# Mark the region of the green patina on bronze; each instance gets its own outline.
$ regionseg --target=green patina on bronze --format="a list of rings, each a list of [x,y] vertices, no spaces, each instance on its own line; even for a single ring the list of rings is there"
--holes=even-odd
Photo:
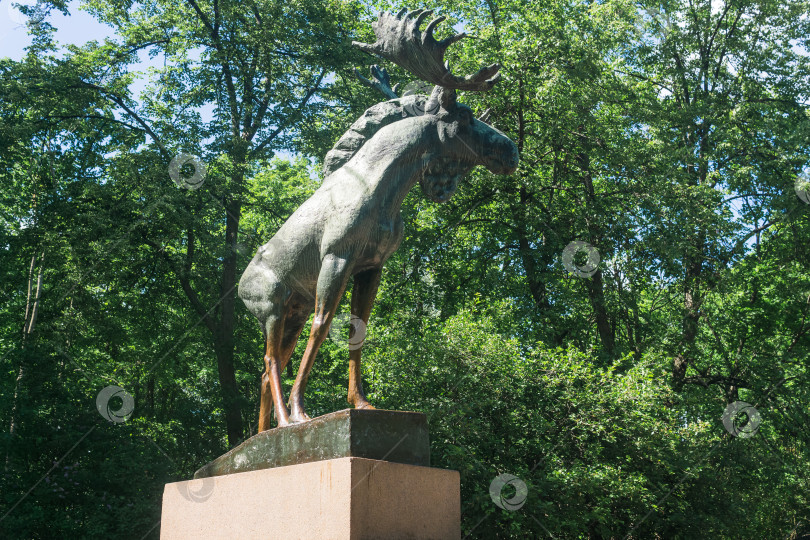
[[[358,457],[424,466],[429,466],[429,442],[426,416],[422,413],[384,410],[347,409],[321,416],[305,423],[291,425],[261,432],[203,467],[195,473],[194,478],[202,478],[345,457]]]
[[[324,158],[324,175],[320,186],[256,253],[239,280],[238,293],[247,308],[257,319],[265,338],[264,371],[262,378],[258,431],[270,429],[274,410],[278,427],[310,421],[304,409],[304,393],[320,347],[331,328],[348,282],[353,282],[350,310],[348,400],[357,410],[373,408],[365,396],[361,378],[361,353],[366,329],[381,280],[383,266],[406,237],[401,205],[417,182],[428,199],[441,204],[450,200],[462,179],[477,165],[495,174],[513,174],[520,160],[517,144],[487,121],[488,113],[476,119],[469,107],[457,102],[457,91],[487,91],[499,80],[499,65],[485,66],[470,76],[454,76],[444,58],[447,48],[467,35],[460,33],[438,41],[432,33],[445,16],[434,17],[422,31],[420,27],[433,10],[402,10],[397,13],[382,12],[372,26],[377,39],[373,44],[351,42],[363,51],[388,59],[420,80],[436,85],[429,95],[396,95],[385,72],[379,66],[371,72],[376,81],[363,80],[384,92],[388,100],[371,107],[353,124]],[[287,401],[280,376],[294,353],[298,339],[313,313],[306,347]]]

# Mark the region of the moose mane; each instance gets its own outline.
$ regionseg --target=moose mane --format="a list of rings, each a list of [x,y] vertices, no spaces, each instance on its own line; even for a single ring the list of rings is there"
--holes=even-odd
[[[379,103],[367,109],[361,117],[356,120],[325,156],[323,169],[324,177],[324,182],[328,181],[330,175],[345,165],[359,150],[370,139],[382,128],[395,122],[422,112],[429,97],[425,95],[413,94]]]

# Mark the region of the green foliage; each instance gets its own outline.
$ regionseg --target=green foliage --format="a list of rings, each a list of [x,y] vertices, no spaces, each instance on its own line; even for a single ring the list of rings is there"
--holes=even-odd
[[[370,401],[380,408],[423,411],[429,418],[433,465],[461,471],[463,533],[471,538],[796,538],[810,533],[810,380],[810,220],[793,184],[810,163],[809,8],[806,1],[773,2],[479,1],[439,2],[442,13],[472,36],[447,52],[453,73],[466,74],[497,60],[504,78],[490,93],[462,93],[458,99],[480,112],[490,107],[494,125],[516,140],[522,154],[519,171],[506,177],[475,169],[445,206],[430,203],[415,189],[403,203],[406,239],[386,265],[364,348],[364,381]],[[0,535],[4,538],[158,538],[161,491],[256,431],[263,346],[258,326],[229,290],[256,250],[320,184],[318,161],[352,121],[381,98],[355,81],[352,70],[376,61],[350,48],[351,39],[369,41],[376,2],[154,2],[90,1],[86,9],[112,29],[110,39],[72,47],[60,55],[48,23],[34,27],[35,42],[22,62],[0,59],[0,344],[0,460]],[[346,407],[348,348],[338,339],[325,341],[309,382],[306,405],[312,417]],[[180,189],[168,178],[168,163],[180,151],[198,154],[207,167],[205,183],[196,191]],[[587,280],[568,273],[560,253],[573,240],[589,241],[600,253],[600,268]],[[732,436],[722,422],[723,410],[737,400],[755,405],[763,421],[752,438]],[[490,497],[490,484],[501,473],[513,474],[527,485],[527,498],[517,511],[501,510]],[[95,408],[100,390],[117,384],[135,399],[127,422],[109,422]],[[137,74],[135,64],[140,52],[162,60],[162,66]],[[411,76],[387,65],[393,82],[407,83]],[[273,158],[279,150],[298,152],[296,160]],[[304,350],[303,336],[291,362],[296,365]]]

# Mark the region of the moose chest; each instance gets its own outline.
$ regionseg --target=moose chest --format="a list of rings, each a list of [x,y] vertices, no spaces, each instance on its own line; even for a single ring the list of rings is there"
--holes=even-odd
[[[381,266],[396,250],[399,246],[403,238],[403,234],[404,226],[401,217],[397,217],[383,218],[367,226],[366,231],[367,233],[364,246],[361,257],[363,266]]]

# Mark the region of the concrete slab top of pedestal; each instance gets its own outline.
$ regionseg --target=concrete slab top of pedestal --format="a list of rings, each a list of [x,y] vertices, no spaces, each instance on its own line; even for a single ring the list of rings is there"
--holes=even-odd
[[[427,419],[423,413],[401,411],[358,409],[346,409],[318,417],[307,422],[268,430],[255,435],[235,448],[204,466],[195,473],[194,478],[202,478],[346,457],[356,457],[423,466],[430,466]]]

